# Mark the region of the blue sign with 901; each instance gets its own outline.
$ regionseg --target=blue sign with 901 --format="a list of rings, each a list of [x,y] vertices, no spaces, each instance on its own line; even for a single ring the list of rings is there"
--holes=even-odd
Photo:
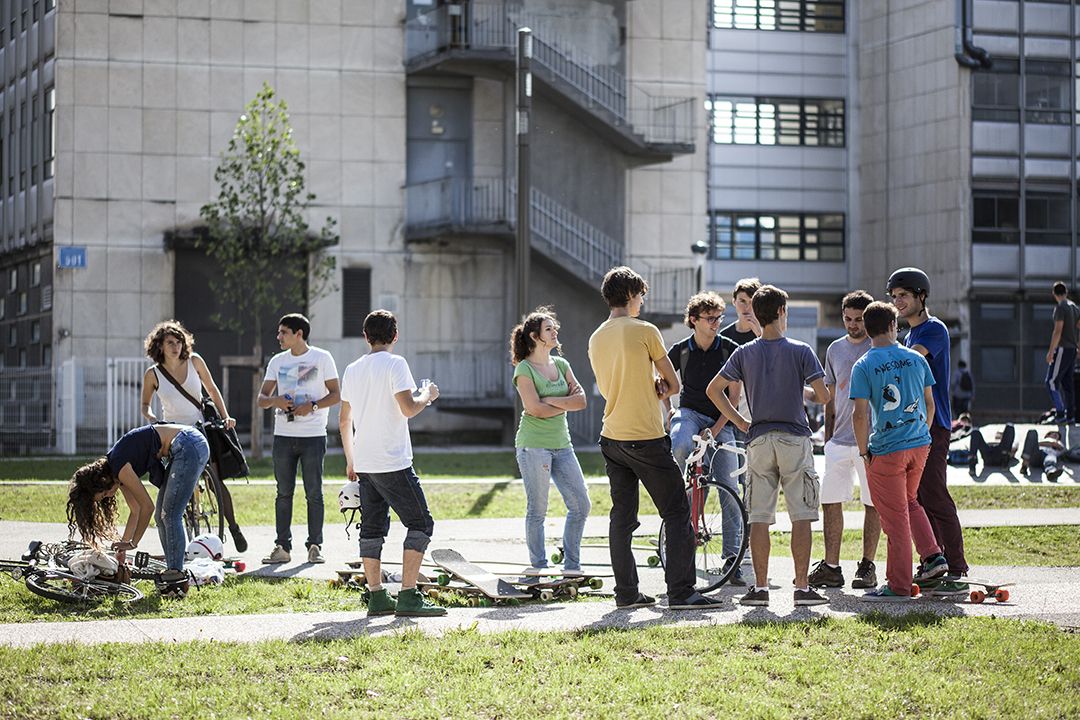
[[[60,246],[57,268],[70,269],[83,268],[87,267],[87,255],[85,246]]]

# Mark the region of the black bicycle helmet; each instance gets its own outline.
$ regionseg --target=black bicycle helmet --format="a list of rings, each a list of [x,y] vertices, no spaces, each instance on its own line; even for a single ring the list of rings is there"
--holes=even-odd
[[[921,292],[929,296],[930,286],[930,282],[928,276],[920,269],[912,267],[905,267],[897,270],[892,273],[889,278],[887,284],[886,292],[889,293],[896,288],[903,288],[912,290],[917,294]]]

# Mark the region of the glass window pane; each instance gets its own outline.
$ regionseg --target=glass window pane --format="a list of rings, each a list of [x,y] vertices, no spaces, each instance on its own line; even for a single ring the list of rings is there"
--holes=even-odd
[[[996,222],[995,203],[995,198],[983,196],[981,197],[977,196],[973,198],[973,222],[975,227],[994,227]]]
[[[1002,382],[1006,383],[1015,381],[1015,370],[1016,364],[1015,349],[1011,347],[995,347],[991,346],[979,348],[979,365],[981,372],[981,380],[985,382]],[[1041,371],[1045,374],[1045,360]]]
[[[981,319],[990,320],[1002,320],[1011,321],[1016,319],[1015,308],[1014,304],[1004,303],[982,303],[979,309],[979,314]]]
[[[997,227],[1015,229],[1019,229],[1019,198],[1015,196],[1011,197],[998,197],[996,201],[997,215]]]

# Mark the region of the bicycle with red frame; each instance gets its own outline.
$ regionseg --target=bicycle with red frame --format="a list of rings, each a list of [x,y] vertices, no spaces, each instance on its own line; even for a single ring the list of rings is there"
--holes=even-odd
[[[737,446],[717,443],[707,428],[702,434],[693,436],[694,446],[686,461],[685,478],[691,514],[691,526],[695,551],[695,561],[699,592],[709,592],[729,581],[738,570],[748,547],[748,516],[740,493],[738,478],[746,471],[746,449]],[[729,473],[732,484],[722,483],[710,473],[711,462],[705,463],[706,456],[713,460],[718,452],[732,452],[738,459],[738,467]],[[658,552],[662,566],[666,564],[666,528],[662,522],[658,542]]]

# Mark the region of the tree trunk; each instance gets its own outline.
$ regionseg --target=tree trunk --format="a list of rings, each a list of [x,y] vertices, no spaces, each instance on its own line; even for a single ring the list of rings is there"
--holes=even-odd
[[[253,356],[258,364],[253,368],[252,383],[251,422],[251,453],[253,459],[261,459],[263,454],[262,430],[263,426],[263,410],[258,407],[258,396],[261,388],[263,372],[262,363],[263,352],[260,338],[256,334],[256,341],[252,352]],[[258,333],[259,323],[256,323]]]

